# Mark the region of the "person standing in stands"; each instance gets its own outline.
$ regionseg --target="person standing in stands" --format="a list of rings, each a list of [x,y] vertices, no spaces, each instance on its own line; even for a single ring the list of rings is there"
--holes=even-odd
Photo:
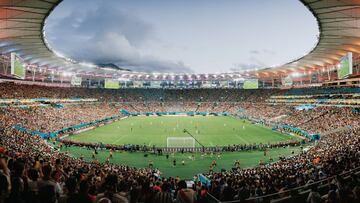
[[[97,195],[96,200],[96,202],[106,202],[123,203],[127,203],[129,202],[127,198],[118,193],[117,189],[118,183],[118,176],[115,174],[109,174],[105,179],[104,183],[102,187],[104,190],[104,192]]]
[[[180,180],[178,184],[178,189],[176,197],[176,203],[192,203],[196,202],[196,192],[194,190],[187,188],[187,185],[185,181],[184,180]]]
[[[57,186],[55,182],[51,180],[52,168],[50,165],[46,165],[42,167],[43,178],[39,181],[38,182],[39,196],[40,202],[55,202],[60,196],[60,195],[58,192],[60,191],[56,190]]]
[[[321,196],[319,192],[318,191],[317,185],[313,185],[311,188],[311,190],[307,198],[307,203],[321,203]]]
[[[161,203],[173,203],[173,201],[171,193],[171,185],[168,183],[166,182],[162,184],[161,189],[160,191],[155,194],[154,201],[152,202]]]

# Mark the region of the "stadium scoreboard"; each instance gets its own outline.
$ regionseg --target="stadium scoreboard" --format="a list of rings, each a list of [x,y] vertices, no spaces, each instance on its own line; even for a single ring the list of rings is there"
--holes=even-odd
[[[338,66],[338,79],[342,79],[346,78],[350,75],[351,75],[353,71],[352,70],[352,52],[348,52],[345,56],[341,58],[339,63]]]
[[[105,79],[105,86],[104,84],[105,89],[118,89],[120,88],[119,81],[117,80],[109,79]]]
[[[21,59],[13,52],[12,52],[10,56],[11,60],[11,75],[12,75],[19,79],[25,79],[25,77],[26,71],[23,63]]]
[[[243,89],[258,89],[258,79],[245,79],[243,85]]]

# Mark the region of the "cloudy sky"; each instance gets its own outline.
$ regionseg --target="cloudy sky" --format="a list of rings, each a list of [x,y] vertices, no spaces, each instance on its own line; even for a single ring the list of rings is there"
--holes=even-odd
[[[102,63],[115,63],[121,67],[137,71],[157,72],[212,73],[217,73],[242,70],[250,68],[263,68],[288,62],[303,55],[312,49],[317,41],[318,29],[316,20],[303,4],[296,0],[173,0],[64,0],[51,14],[46,22],[45,31],[47,40],[52,48],[66,56],[81,62]]]

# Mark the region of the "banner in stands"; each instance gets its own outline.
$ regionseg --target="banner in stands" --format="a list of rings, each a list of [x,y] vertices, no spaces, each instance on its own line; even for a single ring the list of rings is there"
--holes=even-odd
[[[25,79],[25,76],[26,72],[24,65],[23,67],[23,62],[21,60],[16,54],[12,52],[11,55],[11,74],[19,79]]]
[[[73,76],[72,75],[71,81],[71,85],[76,86],[81,86],[82,80],[82,78],[81,77]]]
[[[352,62],[352,52],[348,52],[345,56],[340,59],[340,61],[338,65],[338,79],[342,79],[346,78],[353,73]]]

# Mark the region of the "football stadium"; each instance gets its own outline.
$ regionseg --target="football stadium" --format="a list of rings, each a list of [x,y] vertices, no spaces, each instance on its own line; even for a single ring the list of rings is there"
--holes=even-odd
[[[360,3],[355,0],[280,0],[222,1],[106,0],[2,0],[0,7],[0,203],[120,203],[174,203],[355,203],[360,202]]]

